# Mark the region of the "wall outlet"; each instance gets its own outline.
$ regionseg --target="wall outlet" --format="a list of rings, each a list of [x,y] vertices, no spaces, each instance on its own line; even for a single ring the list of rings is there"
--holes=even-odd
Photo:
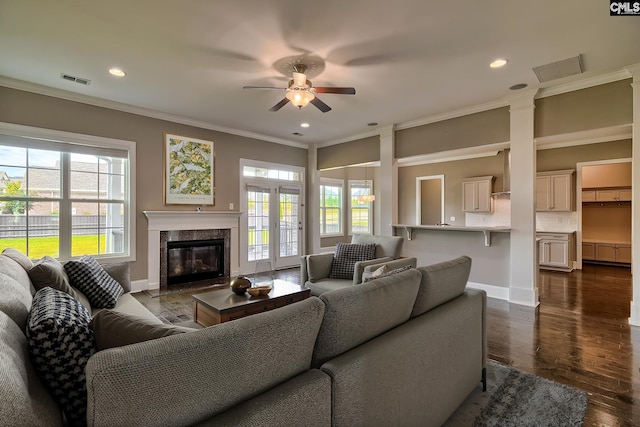
[[[455,216],[451,216],[450,219],[451,222],[455,222],[456,219]]]
[[[234,204],[235,203],[231,202],[229,204],[229,210],[233,210],[234,208]]]

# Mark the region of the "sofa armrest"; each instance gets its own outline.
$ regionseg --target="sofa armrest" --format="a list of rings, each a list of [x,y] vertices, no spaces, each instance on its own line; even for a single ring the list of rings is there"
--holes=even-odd
[[[354,268],[353,283],[355,285],[362,283],[362,278],[365,267],[372,265],[380,264],[386,262],[390,261],[394,258],[388,257],[382,257],[384,258],[379,258],[371,260],[363,261],[359,261],[354,264]]]
[[[331,272],[334,254],[331,252],[326,252],[328,253],[312,254],[307,256],[307,270],[308,280],[312,282],[316,282],[316,281],[324,278],[328,278]]]
[[[97,352],[89,360],[86,367],[87,405],[87,426],[122,426],[193,425],[208,419],[260,394],[309,369],[314,345],[324,314],[324,304],[315,296],[294,304],[199,330]],[[148,396],[155,396],[161,399],[161,405],[149,405]]]

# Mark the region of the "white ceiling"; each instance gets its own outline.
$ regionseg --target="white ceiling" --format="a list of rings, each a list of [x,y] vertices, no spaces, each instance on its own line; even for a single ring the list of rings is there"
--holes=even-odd
[[[607,3],[600,0],[465,0],[456,2],[425,0],[327,0],[323,1],[285,0],[223,0],[219,1],[131,0],[90,1],[84,0],[0,0],[0,77],[0,84],[22,86],[15,79],[80,95],[117,102],[206,127],[248,133],[273,141],[322,142],[346,139],[373,131],[367,124],[375,121],[381,126],[406,123],[468,107],[498,101],[513,93],[508,88],[517,83],[526,83],[531,88],[551,87],[622,71],[624,67],[640,63],[640,16],[610,17]],[[267,110],[284,97],[284,92],[241,89],[245,85],[286,86],[288,79],[278,65],[301,56],[315,58],[316,69],[307,74],[315,86],[355,86],[356,96],[325,94],[318,96],[334,109],[324,114],[311,105],[299,111],[290,104],[274,113]],[[541,85],[531,68],[581,54],[585,73]],[[88,87],[60,79],[63,73],[92,80]],[[108,75],[107,69],[115,65],[128,72],[121,80]],[[489,61],[502,57],[510,59],[502,69],[489,69]],[[312,126],[306,130],[298,126],[304,120]]]

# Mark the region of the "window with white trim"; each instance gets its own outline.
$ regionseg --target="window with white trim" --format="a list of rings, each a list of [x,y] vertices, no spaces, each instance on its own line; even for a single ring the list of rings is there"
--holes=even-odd
[[[341,180],[326,178],[322,178],[320,185],[320,236],[325,237],[343,235],[343,206],[343,181]]]
[[[131,163],[135,156],[135,143],[14,125],[0,124],[0,251],[8,247],[18,249],[32,258],[39,258],[45,255],[65,259],[87,255],[132,260],[135,248],[132,215],[132,201]]]
[[[373,230],[373,219],[372,208],[373,200],[371,200],[373,193],[373,184],[371,180],[349,180],[349,190],[350,194],[349,201],[349,234],[372,234]]]

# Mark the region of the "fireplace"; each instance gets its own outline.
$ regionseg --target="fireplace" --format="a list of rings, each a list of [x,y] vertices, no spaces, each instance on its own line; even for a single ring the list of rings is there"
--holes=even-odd
[[[224,239],[210,239],[208,240],[196,240],[172,242],[167,242],[167,286],[224,277]]]
[[[230,277],[230,229],[208,229],[206,230],[177,230],[160,232],[160,289],[167,289],[197,282],[201,284],[221,284]]]
[[[239,222],[240,212],[216,211],[198,211],[144,211],[148,224],[148,253],[147,260],[148,282],[144,289],[152,289],[167,290],[167,268],[168,264],[167,253],[168,242],[209,240],[216,239],[224,239],[224,277],[207,280],[213,283],[218,282],[222,283],[230,277],[240,275],[239,250]],[[175,288],[181,285],[171,285]]]

